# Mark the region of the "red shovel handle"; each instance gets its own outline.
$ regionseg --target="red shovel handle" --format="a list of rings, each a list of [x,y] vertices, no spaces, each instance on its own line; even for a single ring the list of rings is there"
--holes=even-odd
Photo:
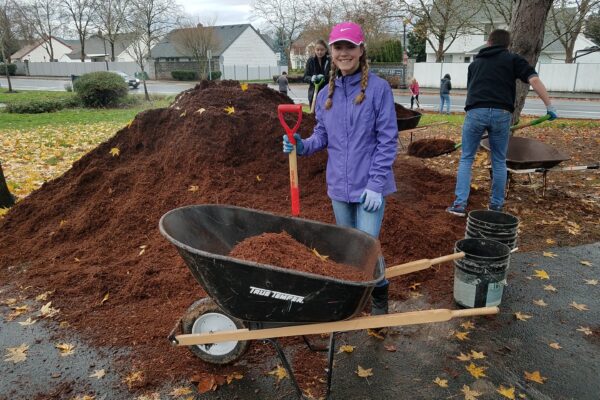
[[[302,116],[302,104],[283,104],[278,106],[278,115],[280,122],[284,128],[292,145],[296,144],[295,140],[293,136],[296,132],[301,124]],[[297,113],[298,117],[297,121],[293,128],[290,128],[284,118],[285,113]]]

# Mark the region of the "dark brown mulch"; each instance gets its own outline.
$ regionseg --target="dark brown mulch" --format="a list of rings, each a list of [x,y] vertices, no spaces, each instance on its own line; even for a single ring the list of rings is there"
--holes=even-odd
[[[319,254],[295,240],[286,232],[279,233],[265,233],[261,235],[250,237],[235,245],[229,254],[231,257],[294,270],[312,273],[349,281],[370,281],[373,277],[352,266],[338,263],[328,259],[326,254]]]
[[[455,150],[455,144],[453,141],[446,139],[421,139],[410,143],[407,149],[407,154],[415,157],[424,158],[430,158],[445,154]]]

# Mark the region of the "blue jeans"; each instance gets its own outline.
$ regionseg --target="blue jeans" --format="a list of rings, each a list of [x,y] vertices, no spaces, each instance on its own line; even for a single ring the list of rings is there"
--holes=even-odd
[[[332,205],[337,225],[347,227],[356,228],[378,239],[384,214],[385,204],[385,199],[384,197],[382,204],[378,210],[374,212],[369,212],[363,209],[363,203],[350,203],[334,200],[332,198]],[[383,286],[389,283],[387,279],[385,279],[376,286]]]
[[[511,113],[507,110],[488,108],[478,108],[467,111],[462,131],[462,152],[458,167],[457,180],[455,192],[456,198],[454,204],[466,207],[470,191],[472,164],[480,143],[481,137],[487,129],[488,133],[492,160],[492,183],[489,202],[490,206],[502,207],[504,203],[505,187],[507,178],[506,155],[510,131]]]
[[[450,105],[451,107],[450,95],[448,94],[440,94],[440,108],[439,112],[442,113],[444,108],[444,105],[446,105],[446,112],[449,113],[450,113]]]

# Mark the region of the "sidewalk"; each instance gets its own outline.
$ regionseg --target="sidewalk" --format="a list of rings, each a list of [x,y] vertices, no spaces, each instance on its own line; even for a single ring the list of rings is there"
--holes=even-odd
[[[548,92],[551,98],[581,100],[600,101],[600,93],[559,92]],[[429,95],[439,95],[439,89],[435,88],[420,88],[420,94]],[[456,96],[466,96],[468,90],[464,89],[452,89],[451,95]],[[393,89],[394,95],[405,95],[410,96],[410,93],[408,89]],[[538,96],[534,91],[530,90],[528,97],[538,98]]]

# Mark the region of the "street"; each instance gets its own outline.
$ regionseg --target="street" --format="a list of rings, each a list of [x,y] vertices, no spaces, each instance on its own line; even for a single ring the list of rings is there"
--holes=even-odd
[[[586,94],[573,93],[572,96],[577,99],[567,98],[568,93],[561,93],[553,96],[553,103],[559,111],[559,117],[568,118],[600,119],[600,94],[589,94],[591,98],[586,98]],[[60,91],[65,90],[65,85],[70,83],[70,79],[43,79],[23,77],[13,77],[11,80],[14,90],[39,90]],[[197,83],[162,81],[147,81],[148,93],[157,94],[176,94],[193,86]],[[435,94],[435,89],[427,89],[420,95],[420,106],[427,111],[436,111],[439,106],[439,96]],[[526,101],[523,113],[531,115],[542,115],[546,113],[546,109],[543,103],[539,98],[529,96]],[[289,95],[296,103],[307,103],[307,84],[291,84]],[[463,112],[466,96],[464,90],[456,91],[451,96],[451,112]],[[406,107],[410,107],[410,96],[407,90],[394,89],[394,93],[396,102]],[[6,78],[0,78],[0,84],[4,89],[7,85]],[[131,93],[143,93],[143,87],[131,91]],[[271,88],[276,89],[276,85],[268,84]]]

